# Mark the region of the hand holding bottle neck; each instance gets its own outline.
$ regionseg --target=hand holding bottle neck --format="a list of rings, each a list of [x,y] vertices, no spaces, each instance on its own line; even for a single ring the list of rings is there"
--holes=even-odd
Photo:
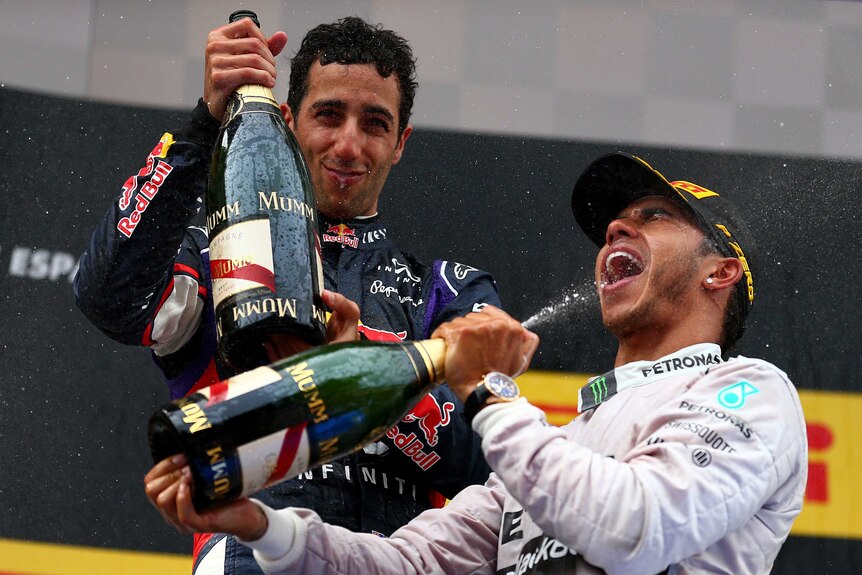
[[[526,371],[539,343],[538,336],[526,329],[516,320],[498,308],[488,305],[478,311],[440,325],[431,336],[444,339],[446,344],[445,364],[447,384],[463,402],[486,374],[495,371],[514,377]]]
[[[211,31],[208,36],[205,54],[205,68],[203,98],[212,116],[220,121],[224,116],[227,100],[236,89],[245,84],[253,83],[271,88],[276,85],[276,68],[275,57],[282,52],[287,42],[287,34],[281,30],[267,38],[250,17],[243,17]],[[255,50],[251,50],[249,39],[256,39],[261,44]],[[261,56],[253,59],[245,58],[250,55]]]

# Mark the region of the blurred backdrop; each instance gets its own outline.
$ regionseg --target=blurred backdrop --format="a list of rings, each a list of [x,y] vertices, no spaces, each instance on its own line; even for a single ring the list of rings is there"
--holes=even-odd
[[[546,0],[336,1],[0,0],[0,497],[0,573],[66,575],[85,573],[188,573],[191,541],[166,527],[146,501],[140,481],[150,464],[144,429],[149,415],[168,395],[145,350],[117,345],[88,325],[74,306],[70,286],[76,263],[101,215],[164,132],[178,127],[201,94],[205,35],[239,7],[257,11],[265,33],[286,30],[289,45],[278,60],[281,83],[274,92],[284,100],[290,55],[309,27],[353,14],[396,30],[410,40],[418,60],[419,87],[413,120],[416,130],[386,188],[380,210],[391,215],[396,241],[426,259],[444,257],[493,271],[507,310],[532,324],[544,341],[532,371],[522,377],[528,396],[561,425],[576,413],[575,391],[587,374],[606,370],[614,344],[602,331],[590,278],[595,250],[574,225],[569,209],[571,186],[581,169],[597,155],[619,149],[640,154],[671,179],[688,179],[726,194],[745,207],[761,245],[763,269],[756,308],[739,352],[773,361],[797,383],[806,413],[811,453],[806,505],[774,573],[855,573],[862,558],[862,498],[853,487],[862,467],[856,415],[862,404],[854,344],[862,339],[858,284],[862,270],[854,251],[862,237],[856,208],[862,151],[862,2],[802,0]]]

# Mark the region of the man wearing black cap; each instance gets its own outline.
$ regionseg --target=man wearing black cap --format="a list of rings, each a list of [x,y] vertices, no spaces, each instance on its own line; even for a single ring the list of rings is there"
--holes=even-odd
[[[188,472],[177,481],[176,521],[191,528],[228,530],[249,545],[266,573],[463,573],[760,574],[767,574],[801,507],[807,472],[805,425],[796,390],[785,374],[767,361],[727,355],[743,330],[745,317],[754,300],[757,280],[752,237],[730,204],[720,194],[688,182],[670,182],[637,157],[619,153],[598,158],[575,183],[572,205],[577,222],[599,248],[595,274],[604,323],[620,342],[613,369],[589,382],[580,392],[580,416],[562,429],[547,425],[542,412],[518,396],[517,384],[509,377],[525,370],[539,340],[515,320],[493,307],[441,326],[433,335],[447,339],[447,382],[464,403],[494,473],[485,485],[466,488],[446,508],[425,512],[385,540],[325,525],[313,512],[302,509],[274,510],[248,499],[217,512],[197,515],[191,505]]]

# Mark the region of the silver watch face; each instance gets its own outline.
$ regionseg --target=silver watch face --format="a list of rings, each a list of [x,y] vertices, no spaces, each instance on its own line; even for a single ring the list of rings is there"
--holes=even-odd
[[[496,396],[502,399],[509,400],[513,400],[519,398],[519,389],[516,383],[508,376],[502,373],[496,372],[491,372],[485,376],[484,381],[487,388]]]

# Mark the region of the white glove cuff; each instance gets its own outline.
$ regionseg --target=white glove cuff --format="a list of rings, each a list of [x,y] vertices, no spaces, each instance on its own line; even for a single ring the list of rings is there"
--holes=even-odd
[[[250,500],[259,506],[267,517],[268,525],[267,530],[261,538],[254,541],[247,542],[237,538],[239,542],[253,549],[255,558],[263,568],[265,572],[269,572],[287,569],[297,562],[305,550],[306,536],[306,525],[292,509],[288,508],[276,511],[256,499]]]
[[[489,405],[480,410],[473,420],[472,425],[473,429],[483,438],[492,433],[494,428],[501,424],[503,428],[507,427],[504,421],[510,414],[524,412],[531,412],[534,408],[527,402],[526,398],[522,397],[512,402],[501,402]]]

